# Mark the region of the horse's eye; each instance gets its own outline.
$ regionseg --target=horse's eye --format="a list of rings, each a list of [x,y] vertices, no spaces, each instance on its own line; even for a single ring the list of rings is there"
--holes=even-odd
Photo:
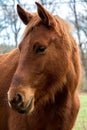
[[[44,52],[46,48],[43,46],[39,46],[36,51],[37,52]]]
[[[46,47],[45,46],[37,45],[35,46],[34,47],[35,53],[41,53],[41,54],[45,52]]]

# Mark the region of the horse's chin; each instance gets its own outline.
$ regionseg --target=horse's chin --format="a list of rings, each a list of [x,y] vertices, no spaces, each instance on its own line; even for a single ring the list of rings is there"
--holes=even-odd
[[[19,113],[23,114],[27,114],[32,112],[33,110],[33,98],[31,98],[27,103],[25,107],[16,108],[15,110]]]

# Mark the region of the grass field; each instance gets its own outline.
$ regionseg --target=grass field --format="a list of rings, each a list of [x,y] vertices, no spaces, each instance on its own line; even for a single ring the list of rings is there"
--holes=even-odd
[[[80,94],[80,101],[81,105],[80,109],[77,120],[75,126],[73,130],[87,130],[87,93],[85,94]]]

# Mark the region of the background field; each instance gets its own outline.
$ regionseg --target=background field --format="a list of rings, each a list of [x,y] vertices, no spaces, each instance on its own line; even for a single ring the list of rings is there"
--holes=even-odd
[[[80,99],[81,105],[80,109],[76,123],[75,128],[72,130],[87,130],[87,93],[85,94],[80,94]]]

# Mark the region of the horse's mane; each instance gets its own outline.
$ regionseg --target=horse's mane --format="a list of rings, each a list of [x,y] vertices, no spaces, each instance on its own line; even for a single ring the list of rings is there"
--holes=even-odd
[[[58,16],[55,16],[57,23],[58,23],[63,26],[61,27],[66,29],[65,30],[69,31],[67,32],[72,32],[73,28],[69,23],[68,21],[67,23],[67,21],[63,19]],[[63,29],[63,31],[64,31],[64,30]]]
[[[41,20],[37,14],[36,12],[33,17],[29,22],[26,27],[23,34],[23,39],[35,26],[39,24]]]

